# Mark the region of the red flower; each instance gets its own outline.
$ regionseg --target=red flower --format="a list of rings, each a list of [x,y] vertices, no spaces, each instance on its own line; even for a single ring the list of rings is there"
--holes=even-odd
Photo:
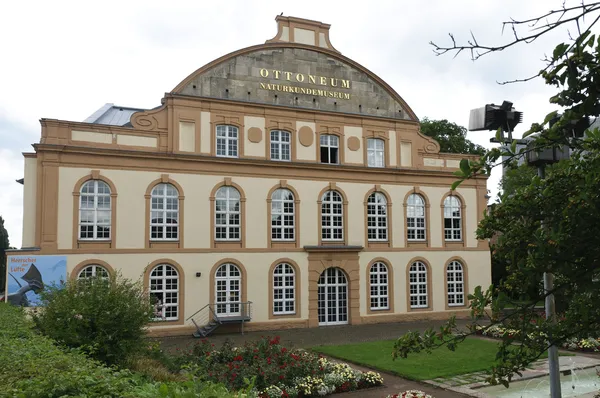
[[[284,379],[284,375],[280,375],[279,378],[281,380],[283,380]]]
[[[284,346],[281,350],[281,353],[283,353],[287,352],[287,350]]]

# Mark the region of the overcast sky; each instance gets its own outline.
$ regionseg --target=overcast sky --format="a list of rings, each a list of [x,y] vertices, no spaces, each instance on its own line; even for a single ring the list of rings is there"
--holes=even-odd
[[[557,43],[567,40],[566,29],[559,30],[529,45],[525,45],[472,62],[467,54],[436,57],[428,43],[449,44],[448,32],[453,32],[458,41],[465,41],[473,31],[480,43],[499,44],[510,38],[510,31],[501,36],[501,22],[510,18],[525,19],[561,6],[562,0],[471,0],[311,1],[199,1],[47,1],[10,1],[0,7],[0,167],[0,215],[4,218],[12,246],[21,247],[23,187],[14,181],[23,177],[23,152],[33,151],[32,144],[40,141],[40,118],[82,121],[107,102],[146,109],[159,105],[162,96],[199,67],[227,53],[271,39],[276,35],[275,16],[280,14],[316,20],[331,24],[330,37],[333,46],[346,56],[368,68],[390,84],[404,99],[420,118],[445,119],[467,126],[470,109],[506,99],[512,101],[517,109],[524,112],[524,123],[518,132],[554,109],[547,100],[555,91],[538,79],[529,83],[500,86],[495,82],[530,76],[545,66],[541,60],[545,53],[550,54]],[[489,148],[490,133],[469,133],[470,139]],[[487,186],[495,197],[499,177],[496,171]]]

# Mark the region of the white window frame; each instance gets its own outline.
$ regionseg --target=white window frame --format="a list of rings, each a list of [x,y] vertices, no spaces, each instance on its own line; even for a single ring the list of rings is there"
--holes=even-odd
[[[77,275],[77,279],[82,279],[98,277],[104,279],[109,279],[110,275],[109,271],[104,267],[100,265],[95,264],[91,264],[82,268]]]
[[[339,137],[335,135],[325,134],[320,135],[320,154],[319,152],[320,159],[320,163],[325,164],[340,164],[340,152]],[[322,152],[323,148],[327,148],[328,162],[324,162],[324,160],[322,156]],[[336,154],[336,162],[331,162],[332,156],[332,152]]]
[[[236,126],[228,125],[217,125],[216,128],[215,152],[217,157],[239,158],[239,130]]]
[[[368,167],[378,167],[380,168],[385,167],[385,143],[383,139],[377,138],[367,138],[367,163]]]
[[[454,260],[448,264],[446,272],[447,272],[447,298],[448,306],[465,306],[464,277],[464,267],[461,262]]]
[[[151,272],[149,278],[149,289],[151,297],[161,296],[157,303],[153,303],[156,309],[155,316],[155,320],[160,321],[175,321],[179,319],[179,287],[180,285],[179,274],[176,268],[169,264],[159,264],[154,267]],[[175,311],[176,316],[167,316],[168,310]],[[171,301],[167,303],[169,294],[171,297]],[[160,284],[161,288],[155,287]]]
[[[388,215],[387,198],[381,192],[374,192],[368,197],[367,204],[367,236],[369,241],[378,241],[383,242],[388,241]]]
[[[410,308],[428,308],[428,274],[427,265],[420,261],[417,261],[410,265],[409,274],[409,300]]]
[[[328,241],[339,242],[344,240],[344,208],[342,195],[338,192],[334,190],[329,190],[323,194],[321,206],[321,235],[322,241]],[[329,225],[324,222],[327,221]],[[337,235],[340,237],[335,237]]]
[[[287,263],[281,263],[276,266],[273,271],[273,315],[288,315],[297,313],[295,304],[296,300],[295,289],[295,279],[296,277],[294,267]],[[281,310],[276,309],[280,305]]]
[[[348,279],[345,274],[340,268],[330,267],[323,271],[318,281],[318,296],[317,309],[318,321],[320,326],[331,325],[337,325],[348,324],[349,317],[348,300],[348,295],[349,291],[348,284]]]
[[[450,195],[444,199],[444,239],[447,241],[462,241],[462,205],[461,201],[458,197]],[[451,227],[446,226],[448,220]]]
[[[240,316],[242,312],[242,273],[240,268],[236,265],[232,263],[224,263],[219,267],[215,273],[215,291],[214,303],[215,313],[219,316],[225,317],[230,316]],[[225,293],[220,296],[219,293]]]
[[[426,204],[425,200],[421,195],[412,193],[407,200],[407,221],[407,241],[426,241],[427,237],[426,224]]]
[[[241,194],[235,187],[229,186],[223,186],[216,191],[215,198],[215,225],[214,236],[216,241],[241,241]],[[225,224],[217,224],[218,215],[224,215]],[[225,237],[219,237],[218,234],[219,228],[224,228]],[[224,207],[220,208],[218,205],[219,201],[224,201]],[[235,220],[237,217],[237,223]]]
[[[151,190],[150,207],[150,240],[155,241],[178,241],[180,236],[179,232],[179,213],[180,209],[179,196],[179,191],[173,184],[167,183],[159,183]],[[176,236],[167,237],[169,228],[171,228],[171,234]],[[162,194],[157,193],[162,187]],[[167,220],[174,220],[174,223],[167,222]],[[158,229],[155,235],[153,228]],[[163,221],[154,221],[161,219]],[[156,203],[154,199],[157,199]]]
[[[112,202],[110,186],[104,181],[95,179],[85,182],[80,189],[79,208],[79,227],[78,236],[79,240],[100,240],[105,241],[111,239],[112,228],[111,224],[112,212]],[[91,212],[93,213],[93,220],[90,222],[84,222],[82,216],[83,212]],[[83,208],[84,199],[93,198],[92,208]],[[82,228],[86,228],[92,226],[92,237],[83,236],[83,232]],[[108,231],[108,237],[98,237],[99,233],[99,228],[106,228]],[[99,222],[99,214],[104,214],[108,222]],[[107,207],[99,207],[100,202]],[[89,192],[90,185],[94,191]]]
[[[270,133],[270,152],[271,160],[282,161],[291,161],[291,133],[287,131],[277,130],[272,130]]]
[[[274,191],[271,197],[271,241],[295,241],[295,198],[293,193],[288,189],[281,188]],[[279,219],[279,225],[277,222]]]
[[[389,276],[388,267],[385,263],[378,261],[371,265],[369,274],[370,290],[370,310],[387,310],[390,308],[389,303],[390,300],[389,295]]]

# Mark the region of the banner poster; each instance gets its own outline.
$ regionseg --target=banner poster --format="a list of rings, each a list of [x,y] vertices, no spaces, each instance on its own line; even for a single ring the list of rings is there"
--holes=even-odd
[[[9,256],[7,260],[7,301],[14,305],[29,307],[41,306],[41,300],[40,293],[51,286],[58,286],[63,285],[67,278],[66,273],[67,263],[66,256],[40,255],[38,256],[34,255],[20,256]]]

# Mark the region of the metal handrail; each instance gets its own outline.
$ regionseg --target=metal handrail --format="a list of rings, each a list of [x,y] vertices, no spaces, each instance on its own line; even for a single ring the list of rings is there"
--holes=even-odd
[[[210,307],[211,305],[212,304],[208,304],[206,305],[197,311],[189,317],[186,320],[186,322],[193,318],[194,316],[202,311],[207,307]]]

